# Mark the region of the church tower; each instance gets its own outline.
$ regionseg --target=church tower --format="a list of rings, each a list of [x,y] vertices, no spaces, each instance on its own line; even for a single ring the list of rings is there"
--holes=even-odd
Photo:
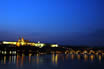
[[[22,36],[21,41],[22,42],[24,42],[24,38]]]

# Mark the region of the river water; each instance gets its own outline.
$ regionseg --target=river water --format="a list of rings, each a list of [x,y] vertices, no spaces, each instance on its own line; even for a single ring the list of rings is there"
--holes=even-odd
[[[57,54],[52,54],[38,55],[40,54],[33,55],[29,54],[29,56],[21,55],[23,56],[16,55],[18,56],[1,56],[0,59],[0,69],[104,69],[104,56],[102,55],[73,55]]]

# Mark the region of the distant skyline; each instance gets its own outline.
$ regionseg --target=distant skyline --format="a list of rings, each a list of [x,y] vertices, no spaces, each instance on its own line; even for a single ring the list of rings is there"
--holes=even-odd
[[[23,37],[28,40],[35,41],[39,41],[49,43],[56,43],[66,45],[80,45],[99,46],[104,46],[104,1],[102,0],[4,0],[0,1],[0,41],[6,40],[10,41],[14,41],[18,40],[19,37]]]

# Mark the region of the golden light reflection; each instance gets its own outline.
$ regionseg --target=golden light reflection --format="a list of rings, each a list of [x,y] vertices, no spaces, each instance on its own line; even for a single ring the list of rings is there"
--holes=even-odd
[[[66,54],[65,59],[68,60],[69,55],[67,55]]]
[[[88,59],[88,55],[85,54],[84,56],[84,60],[87,61]]]
[[[56,54],[52,54],[52,62],[53,64],[57,64],[58,62],[58,54],[54,55]]]
[[[56,54],[55,58],[55,62],[57,65],[58,61],[58,54]]]
[[[55,56],[56,55],[52,54],[52,62],[54,65]]]
[[[74,60],[75,55],[73,53],[71,56],[72,61],[73,60]]]
[[[37,54],[36,61],[37,64],[39,64],[39,54]]]
[[[29,65],[31,62],[31,58],[32,54],[30,52],[29,57]]]
[[[28,58],[26,59],[26,56],[23,55],[22,56],[17,55],[17,56],[2,56],[0,60],[1,60],[1,64],[8,64],[9,63],[9,64],[16,64],[17,67],[19,67],[19,66],[22,67],[25,62],[25,59],[27,60],[28,64],[31,64],[32,63],[32,64],[37,64],[37,65],[41,63],[41,58],[43,59],[41,56],[41,55],[38,54],[33,58],[33,57],[31,53],[30,52]],[[65,61],[67,61],[69,57],[72,57],[69,60],[77,59],[77,60],[83,60],[84,59],[84,61],[92,62],[93,61],[95,62],[95,59],[96,59],[100,61],[97,61],[97,62],[101,62],[103,60],[103,56],[102,55],[87,55],[87,54],[84,54],[82,58],[82,55],[75,55],[73,54],[73,55],[60,55],[60,54],[52,54],[50,59],[53,65],[57,65],[60,60],[63,61],[63,58]],[[42,60],[43,61],[45,62],[46,60]],[[16,61],[15,61],[15,58],[16,58]],[[37,61],[35,62],[35,60]],[[97,58],[96,57],[97,57]],[[16,63],[15,63],[16,62]]]
[[[95,56],[93,55],[90,56],[91,61],[93,61]]]
[[[100,54],[98,57],[99,61],[101,61],[102,57]]]
[[[9,56],[9,65],[11,62],[11,56]]]
[[[4,64],[6,64],[6,56],[4,56]]]
[[[19,56],[17,54],[16,63],[17,68],[19,64]]]
[[[21,65],[22,66],[23,66],[24,58],[24,54],[22,54]]]
[[[77,59],[80,60],[81,56],[79,55],[77,55]]]

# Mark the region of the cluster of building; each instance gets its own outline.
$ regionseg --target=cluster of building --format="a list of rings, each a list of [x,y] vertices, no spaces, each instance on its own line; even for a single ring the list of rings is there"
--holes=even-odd
[[[19,47],[22,46],[33,46],[41,48],[45,46],[45,43],[40,43],[40,41],[37,43],[27,41],[29,40],[24,40],[23,36],[20,40],[20,37],[19,40],[17,42],[13,42],[3,41],[3,44],[15,45]],[[58,47],[58,44],[51,44],[51,47]]]

